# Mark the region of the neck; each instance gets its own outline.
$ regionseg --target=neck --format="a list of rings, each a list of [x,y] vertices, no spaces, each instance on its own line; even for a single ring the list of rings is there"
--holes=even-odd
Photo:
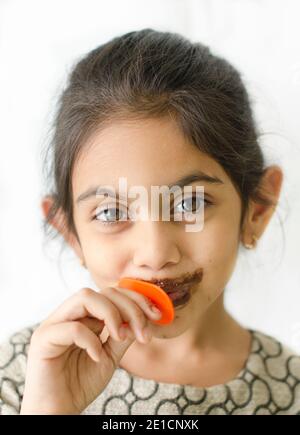
[[[149,377],[163,379],[167,382],[193,383],[199,385],[213,385],[233,378],[244,366],[251,348],[251,336],[248,331],[238,324],[224,309],[222,294],[211,306],[205,315],[195,321],[192,327],[179,336],[168,339],[153,337],[150,343],[142,344],[136,341],[132,344],[123,357],[120,366],[142,377]]]
[[[167,348],[172,350],[173,357],[176,357],[175,350],[181,359],[183,354],[197,354],[200,356],[205,354],[212,349],[223,351],[230,343],[233,344],[236,340],[237,336],[241,334],[244,330],[228,313],[224,307],[224,298],[222,293],[209,308],[205,314],[198,318],[190,328],[178,337],[167,339],[153,338],[151,342],[157,349],[165,350]]]

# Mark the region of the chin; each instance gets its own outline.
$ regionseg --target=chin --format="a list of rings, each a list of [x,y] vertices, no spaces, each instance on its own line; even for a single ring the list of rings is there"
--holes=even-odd
[[[188,319],[190,319],[190,316],[185,316],[183,313],[181,316],[177,315],[175,310],[175,316],[173,322],[169,324],[163,325],[158,325],[150,322],[149,324],[154,338],[163,338],[161,339],[170,338],[174,338],[179,336],[189,329],[191,325]]]

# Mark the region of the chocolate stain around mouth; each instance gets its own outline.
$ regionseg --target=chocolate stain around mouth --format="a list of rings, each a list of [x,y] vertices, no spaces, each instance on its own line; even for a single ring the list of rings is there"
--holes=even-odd
[[[195,272],[191,273],[187,273],[180,277],[181,278],[173,279],[169,278],[163,279],[154,279],[146,280],[139,278],[135,278],[140,280],[141,281],[149,282],[158,286],[162,288],[166,293],[170,293],[176,291],[176,289],[183,285],[187,284],[191,284],[191,287],[195,287],[194,286],[202,281],[203,273],[203,268],[198,268]]]

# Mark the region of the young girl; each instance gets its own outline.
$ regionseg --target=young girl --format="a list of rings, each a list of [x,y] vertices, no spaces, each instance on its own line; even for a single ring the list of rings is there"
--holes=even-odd
[[[44,320],[13,335],[0,349],[0,408],[2,414],[300,414],[300,358],[274,338],[241,325],[225,310],[223,300],[225,288],[234,270],[239,249],[254,248],[269,223],[278,202],[283,176],[279,166],[266,167],[247,93],[238,71],[224,59],[215,55],[204,45],[191,42],[177,34],[145,29],[117,37],[87,54],[74,68],[62,96],[54,125],[54,135],[51,143],[53,186],[42,202],[46,228],[62,236],[88,270],[99,289],[82,288],[65,301]],[[117,192],[121,176],[126,178],[129,187],[142,186],[150,192],[151,186],[174,185],[204,188],[204,200],[192,193],[180,201],[172,203],[172,213],[183,216],[182,220],[133,220],[119,197],[114,206],[108,194],[100,199],[99,186],[113,186]],[[187,302],[175,306],[175,317],[172,323],[164,325],[154,323],[161,315],[146,297],[117,285],[121,277],[131,277],[154,282],[184,285],[189,295]],[[199,199],[204,208],[204,225],[200,232],[186,231],[185,212],[195,213],[193,208]],[[194,286],[188,285],[195,277]]]

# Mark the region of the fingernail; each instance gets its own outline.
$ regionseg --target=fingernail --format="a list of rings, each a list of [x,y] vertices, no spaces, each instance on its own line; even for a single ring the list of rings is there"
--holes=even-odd
[[[161,311],[155,306],[153,304],[151,307],[151,311],[156,315],[161,315]]]
[[[119,330],[119,336],[121,340],[123,340],[127,338],[127,327],[125,326],[121,326]]]

